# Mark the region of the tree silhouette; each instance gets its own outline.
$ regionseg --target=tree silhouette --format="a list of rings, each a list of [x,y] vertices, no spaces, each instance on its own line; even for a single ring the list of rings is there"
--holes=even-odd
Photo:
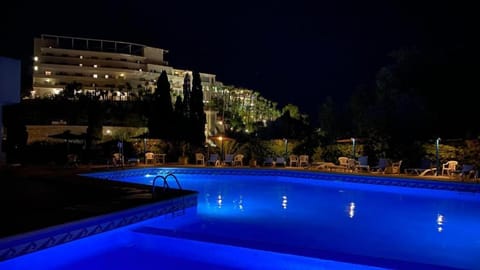
[[[149,120],[148,125],[151,136],[160,139],[171,140],[175,139],[175,130],[173,110],[170,91],[170,84],[168,80],[168,77],[165,71],[162,72],[157,81],[157,88],[154,94],[154,97],[150,107]]]
[[[200,146],[204,144],[205,140],[205,133],[206,116],[204,111],[203,96],[200,73],[195,71],[191,74],[193,75],[192,82],[192,86],[190,104],[190,122],[192,129],[191,136],[189,141],[196,146]]]

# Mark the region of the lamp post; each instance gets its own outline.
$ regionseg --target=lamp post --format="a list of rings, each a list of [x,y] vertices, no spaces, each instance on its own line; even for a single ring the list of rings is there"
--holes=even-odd
[[[440,169],[439,154],[439,144],[441,139],[439,138],[437,138],[436,141],[436,171],[435,175],[438,176],[438,173]]]

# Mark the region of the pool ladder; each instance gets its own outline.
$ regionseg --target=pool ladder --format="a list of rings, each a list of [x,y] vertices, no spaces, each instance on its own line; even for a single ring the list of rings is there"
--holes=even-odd
[[[163,180],[163,191],[164,191],[169,188],[170,188],[168,183],[167,178],[171,176],[172,177],[174,178],[179,189],[180,190],[182,190],[182,188],[177,177],[173,174],[174,173],[169,172],[164,176],[165,175],[158,175],[153,179],[152,188],[152,195],[156,194],[155,193],[156,184],[156,180],[159,178],[162,178]]]
[[[163,191],[164,191],[169,188],[170,188],[167,180],[169,176],[174,178],[179,190],[183,190],[178,179],[173,173],[169,172],[165,175],[158,175],[153,179],[152,186],[152,196],[154,199],[156,195],[155,191],[156,185],[156,181],[159,177],[163,179]],[[177,216],[186,214],[185,213],[185,199],[183,195],[182,198],[182,206],[178,209],[174,209],[176,210],[172,211],[172,216]]]

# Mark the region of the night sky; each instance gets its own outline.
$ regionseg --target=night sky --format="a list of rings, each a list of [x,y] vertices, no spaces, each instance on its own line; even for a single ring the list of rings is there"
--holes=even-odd
[[[474,19],[473,4],[466,4],[461,1],[296,1],[143,1],[87,1],[36,1],[32,4],[24,1],[17,1],[2,4],[0,55],[22,59],[22,66],[28,65],[32,55],[33,38],[42,34],[63,35],[134,42],[170,50],[167,59],[173,67],[216,74],[218,80],[225,84],[253,89],[268,99],[278,102],[280,108],[288,102],[299,106],[301,111],[307,113],[314,119],[320,104],[330,95],[338,103],[345,101],[349,94],[360,85],[372,84],[379,68],[392,62],[387,53],[400,48],[420,47],[469,46],[478,32]]]

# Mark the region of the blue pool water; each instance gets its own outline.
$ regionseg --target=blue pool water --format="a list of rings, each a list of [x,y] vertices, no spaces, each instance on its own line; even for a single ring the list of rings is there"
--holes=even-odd
[[[21,269],[26,265],[51,265],[46,269],[157,269],[156,262],[161,263],[163,269],[191,268],[226,269],[364,269],[377,267],[391,269],[480,269],[480,197],[478,193],[366,184],[332,180],[331,175],[324,178],[310,179],[278,175],[274,176],[231,174],[222,174],[220,169],[213,174],[176,174],[183,188],[198,191],[198,206],[176,217],[160,217],[3,262],[0,269]],[[151,184],[153,177],[144,172],[119,175],[109,175],[108,178],[137,183]],[[95,174],[90,176],[106,178],[106,174]],[[59,253],[63,257],[59,263]]]

